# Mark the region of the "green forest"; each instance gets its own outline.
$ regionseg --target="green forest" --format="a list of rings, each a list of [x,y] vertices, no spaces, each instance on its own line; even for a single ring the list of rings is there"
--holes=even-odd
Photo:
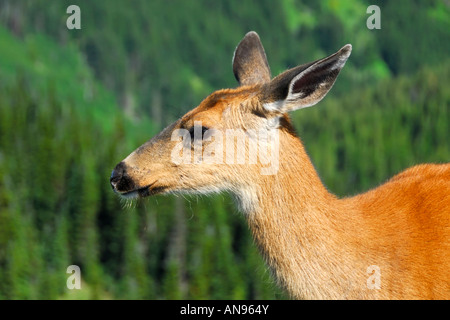
[[[348,42],[353,46],[352,54],[331,92],[318,106],[292,113],[293,123],[322,180],[329,190],[341,197],[356,194],[377,186],[407,167],[424,162],[448,162],[450,158],[450,6],[447,0],[377,1],[359,0],[258,0],[176,0],[94,1],[2,0],[0,4],[0,299],[289,299],[276,284],[255,245],[244,218],[227,194],[211,196],[156,196],[133,202],[122,201],[111,189],[109,178],[113,167],[131,152],[166,126],[197,105],[214,90],[237,86],[231,64],[234,48],[249,30],[257,31],[264,44],[273,76],[291,67],[331,55]],[[67,6],[77,4],[81,11],[81,29],[67,29]],[[370,15],[365,11],[373,3],[381,9],[381,29],[367,29],[366,22]],[[67,288],[69,265],[80,266],[82,283],[81,290]]]

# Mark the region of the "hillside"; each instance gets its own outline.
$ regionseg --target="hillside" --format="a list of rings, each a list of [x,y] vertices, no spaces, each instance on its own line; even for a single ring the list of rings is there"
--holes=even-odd
[[[216,2],[154,1],[119,2],[112,7],[108,1],[75,1],[82,9],[82,30],[68,32],[65,26],[67,1],[52,2],[36,1],[3,1],[0,8],[0,299],[287,299],[274,282],[254,244],[244,219],[228,196],[200,197],[159,196],[137,202],[122,201],[110,190],[109,177],[115,164],[169,123],[189,110],[215,89],[236,86],[231,67],[231,57],[236,44],[248,30],[257,30],[263,40],[274,75],[287,68],[328,55],[346,43],[352,43],[354,48],[351,58],[329,95],[317,106],[295,112],[292,116],[295,127],[326,186],[340,197],[361,192],[378,185],[406,167],[423,162],[449,162],[450,156],[449,135],[450,112],[449,7],[444,1],[415,2],[405,10],[398,2],[382,3],[384,31],[372,32],[365,29],[365,1],[300,1],[260,2],[220,1]],[[79,291],[66,289],[68,265],[79,265],[82,273],[83,289]]]

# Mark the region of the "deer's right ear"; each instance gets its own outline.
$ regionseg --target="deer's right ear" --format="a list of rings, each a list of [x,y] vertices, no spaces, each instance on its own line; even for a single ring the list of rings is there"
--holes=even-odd
[[[329,57],[288,70],[276,77],[263,88],[261,99],[266,110],[272,112],[287,112],[294,111],[301,108],[312,106],[319,102],[329,91],[333,85],[340,71],[344,66],[351,52],[352,46],[348,44]]]
[[[233,71],[236,78],[240,85],[246,85],[263,84],[269,82],[271,78],[270,70],[264,49],[257,33],[253,31],[246,34],[237,47],[234,53],[233,60]]]

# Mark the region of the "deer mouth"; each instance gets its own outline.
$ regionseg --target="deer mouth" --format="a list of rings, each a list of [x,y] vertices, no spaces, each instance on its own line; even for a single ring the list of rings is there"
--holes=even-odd
[[[155,182],[151,184],[137,189],[125,192],[118,192],[120,196],[128,199],[137,198],[142,198],[162,193],[165,191],[166,187],[162,186],[155,187]]]
[[[145,197],[146,196],[145,194],[149,191],[147,191],[150,186],[146,186],[138,189],[125,192],[118,192],[120,196],[129,199],[141,197]]]

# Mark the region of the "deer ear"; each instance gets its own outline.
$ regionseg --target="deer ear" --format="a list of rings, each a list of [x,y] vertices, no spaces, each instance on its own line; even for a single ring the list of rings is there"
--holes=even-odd
[[[319,102],[328,92],[332,87],[340,71],[344,66],[351,52],[352,46],[348,44],[329,57],[288,70],[276,77],[263,89],[262,98],[264,108],[268,111],[290,112],[302,108],[312,106]]]
[[[263,84],[269,82],[271,78],[270,71],[265,52],[257,32],[251,31],[246,34],[237,47],[234,53],[233,60],[233,71],[236,78],[240,85],[246,85]]]

